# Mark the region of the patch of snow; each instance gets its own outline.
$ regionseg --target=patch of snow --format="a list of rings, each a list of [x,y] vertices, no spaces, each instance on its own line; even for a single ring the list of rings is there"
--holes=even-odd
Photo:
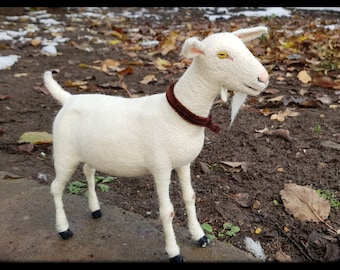
[[[257,241],[255,242],[252,238],[248,237],[245,237],[244,241],[246,246],[246,249],[251,253],[257,258],[263,261],[267,260],[266,259],[266,255],[265,255],[262,247],[259,241]]]
[[[8,55],[6,56],[0,56],[0,70],[3,70],[8,68],[14,65],[20,58],[20,56],[16,55]]]
[[[53,45],[49,45],[42,47],[41,52],[46,55],[51,56],[56,56],[57,54],[57,50],[55,46]]]

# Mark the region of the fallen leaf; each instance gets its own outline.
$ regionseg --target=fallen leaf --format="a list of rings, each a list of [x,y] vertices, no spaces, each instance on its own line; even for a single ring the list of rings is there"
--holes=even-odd
[[[248,163],[246,162],[238,162],[224,161],[220,161],[220,163],[227,165],[233,168],[241,167],[241,169],[245,172],[247,172],[248,167]]]
[[[273,102],[282,101],[284,97],[284,95],[281,95],[274,97],[267,100],[269,102]]]
[[[200,161],[199,162],[200,166],[203,173],[207,174],[210,173],[210,169],[207,163]]]
[[[305,84],[309,83],[312,80],[310,76],[307,72],[308,71],[303,70],[299,72],[297,76],[298,79]]]
[[[289,109],[288,107],[285,111],[280,111],[276,114],[272,114],[270,118],[272,120],[276,120],[280,122],[286,121],[284,120],[288,117],[294,117],[300,115],[300,113]]]
[[[3,94],[1,95],[0,96],[0,100],[4,100],[12,98],[12,96],[10,95]]]
[[[327,76],[322,76],[324,77],[317,77],[313,79],[312,84],[316,86],[319,86],[324,88],[339,89],[340,89],[340,81],[338,80],[334,80],[331,78]]]
[[[15,73],[17,74],[12,75],[17,78],[21,77],[25,77],[29,74],[27,73]]]
[[[109,40],[108,43],[110,45],[116,45],[122,42],[120,41],[122,40],[115,39],[113,40]]]
[[[118,75],[124,76],[130,74],[132,74],[134,70],[132,67],[128,66],[128,67],[122,69],[117,72]]]
[[[340,150],[340,144],[332,141],[326,140],[328,141],[325,141],[321,142],[321,144],[323,147],[330,148],[338,150]]]
[[[81,81],[77,80],[77,81],[66,80],[64,83],[64,87],[77,87],[82,86],[88,84],[88,82],[86,81]]]
[[[13,173],[5,171],[0,171],[0,179],[3,180],[10,180],[23,178],[23,176],[17,175]]]
[[[18,143],[24,143],[41,144],[45,144],[52,143],[52,134],[45,132],[27,132],[23,133],[18,141]]]
[[[277,167],[277,172],[281,172],[281,173],[285,172],[284,168],[280,167],[278,169]]]
[[[18,146],[18,150],[22,152],[24,152],[31,153],[34,149],[34,144],[32,143],[25,143],[27,144],[22,144]]]
[[[170,35],[164,40],[160,43],[161,49],[161,53],[163,56],[168,54],[171,50],[172,51],[176,49],[176,39],[178,35],[176,32],[170,32]]]
[[[242,164],[242,162],[238,162],[224,161],[220,161],[220,162],[233,168],[238,167],[240,167]]]
[[[326,94],[323,94],[323,95],[317,98],[317,101],[318,99],[321,103],[326,104],[328,105],[332,103],[332,99]]]
[[[292,183],[284,183],[284,189],[280,190],[280,195],[282,199],[285,209],[288,213],[293,215],[293,216],[301,221],[323,222],[328,216],[330,212],[330,203],[326,200],[317,194],[316,191],[311,188],[306,186],[302,186]]]
[[[120,65],[120,62],[113,59],[107,59],[103,60],[100,67],[101,71],[108,72],[109,70],[107,69],[114,70]]]
[[[44,86],[34,86],[33,89],[38,92],[40,92],[46,95],[50,95],[50,94],[46,87]]]
[[[323,257],[325,262],[338,262],[340,258],[340,248],[338,242],[336,238],[329,235],[323,234],[321,234],[315,231],[313,231],[308,237],[308,241],[319,247],[320,250],[325,250],[325,253]]]
[[[169,61],[158,57],[158,58],[153,61],[155,62],[153,62],[156,68],[163,71],[166,70],[168,69],[166,68],[171,66],[171,62]]]
[[[146,85],[152,82],[158,81],[157,80],[157,79],[155,75],[153,74],[149,74],[147,75],[143,78],[144,79],[139,82],[142,84],[146,84]]]
[[[281,250],[280,250],[276,252],[274,257],[276,261],[281,262],[292,262],[292,260],[291,256],[290,256],[286,254]]]
[[[39,38],[34,38],[36,39],[32,39],[30,43],[32,46],[37,46],[41,44],[42,42],[43,41]]]
[[[306,100],[301,102],[300,101],[299,106],[307,108],[316,108],[320,106],[320,102],[317,100]]]
[[[226,196],[232,198],[233,198],[239,205],[246,208],[246,207],[250,207],[252,204],[252,199],[248,193],[236,193],[238,194],[228,195]]]
[[[264,129],[260,130],[255,130],[255,132],[260,133],[266,135],[280,137],[288,141],[290,141],[293,139],[290,136],[289,131],[285,129],[281,129],[269,130],[266,126]]]
[[[89,45],[91,44],[84,42],[81,44],[80,45],[75,42],[76,41],[71,41],[69,44],[77,49],[89,52],[93,52],[94,50],[94,48]]]

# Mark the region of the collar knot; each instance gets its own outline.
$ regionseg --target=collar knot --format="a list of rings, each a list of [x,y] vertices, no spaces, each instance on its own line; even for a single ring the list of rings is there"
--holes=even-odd
[[[213,123],[211,117],[204,117],[197,115],[193,113],[184,106],[176,97],[174,93],[174,87],[176,83],[177,82],[173,82],[168,88],[166,92],[166,98],[170,105],[183,119],[192,124],[201,126],[209,128],[209,129],[215,133],[219,133],[221,132],[221,128]]]

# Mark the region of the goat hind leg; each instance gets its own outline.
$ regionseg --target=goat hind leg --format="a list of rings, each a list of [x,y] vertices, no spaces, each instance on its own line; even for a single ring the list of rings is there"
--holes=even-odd
[[[88,185],[88,196],[89,208],[92,214],[92,218],[98,218],[102,216],[102,213],[100,209],[99,203],[95,189],[95,169],[85,163],[83,167],[83,172],[86,177],[86,178]]]
[[[69,224],[65,212],[62,198],[66,183],[68,182],[75,170],[78,164],[74,164],[66,163],[62,164],[62,162],[57,162],[57,160],[55,157],[55,168],[56,176],[51,185],[50,190],[54,200],[55,206],[56,228],[59,234],[63,239],[67,239],[73,236],[72,232],[69,228]]]
[[[197,242],[201,247],[206,247],[209,243],[209,239],[205,234],[198,221],[196,212],[195,199],[196,201],[195,193],[192,186],[191,181],[191,177],[190,164],[176,169],[177,174],[178,174],[182,192],[182,196],[184,201],[187,213],[188,221],[188,227],[193,240]]]

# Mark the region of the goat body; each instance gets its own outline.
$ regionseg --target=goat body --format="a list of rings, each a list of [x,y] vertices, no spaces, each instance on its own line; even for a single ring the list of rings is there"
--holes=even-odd
[[[183,261],[173,228],[174,209],[169,196],[170,176],[174,169],[178,174],[187,213],[189,230],[193,240],[203,247],[210,243],[201,227],[196,215],[195,202],[195,194],[191,184],[190,163],[199,155],[204,143],[204,127],[187,122],[170,106],[165,93],[137,98],[126,98],[95,94],[86,94],[72,95],[64,90],[53,78],[50,70],[44,73],[44,82],[53,97],[63,105],[53,124],[53,153],[56,176],[51,185],[51,192],[54,199],[56,211],[56,229],[63,239],[69,239],[72,235],[62,201],[62,194],[66,184],[80,163],[84,163],[83,170],[88,183],[89,205],[93,218],[101,217],[100,205],[95,190],[94,174],[96,170],[115,176],[133,177],[151,174],[155,181],[159,204],[159,211],[165,235],[165,249],[170,261],[178,262]],[[214,34],[201,41],[195,38],[190,38],[185,41],[181,52],[184,57],[193,58],[193,62],[174,86],[174,94],[181,104],[196,115],[207,117],[215,98],[219,93],[226,100],[226,91],[230,89],[236,91],[232,104],[232,121],[247,95],[257,95],[268,85],[268,72],[245,46],[243,42],[256,38],[267,31],[266,27],[259,26],[240,30],[230,33],[220,33]]]

